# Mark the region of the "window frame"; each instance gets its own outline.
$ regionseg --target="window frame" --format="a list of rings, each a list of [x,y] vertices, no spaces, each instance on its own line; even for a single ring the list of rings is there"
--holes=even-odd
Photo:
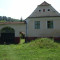
[[[53,29],[54,28],[54,24],[53,21],[49,21],[51,20],[47,21],[47,28],[49,29]],[[50,23],[49,24],[49,22],[50,22]]]
[[[34,28],[36,29],[40,29],[40,21],[35,21],[34,24]]]

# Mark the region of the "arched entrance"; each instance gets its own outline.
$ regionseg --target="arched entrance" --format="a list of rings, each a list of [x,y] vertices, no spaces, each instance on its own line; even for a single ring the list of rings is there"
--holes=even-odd
[[[13,44],[14,42],[15,36],[15,32],[13,28],[9,27],[3,27],[5,28],[1,29],[1,38],[0,43],[2,44],[6,43],[4,44]]]

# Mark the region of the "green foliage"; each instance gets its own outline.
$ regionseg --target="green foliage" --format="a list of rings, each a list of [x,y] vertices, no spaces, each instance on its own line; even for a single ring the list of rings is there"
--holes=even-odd
[[[19,19],[15,19],[10,17],[2,16],[0,16],[0,22],[19,22],[20,20]]]
[[[20,34],[20,38],[23,39],[25,38],[25,34],[21,33]]]
[[[0,22],[6,22],[6,20],[1,20]]]
[[[55,43],[53,39],[43,38],[39,39],[35,39],[37,40],[30,42],[30,45],[34,47],[37,47],[40,48],[38,47],[43,48],[57,48],[58,47],[57,43]]]

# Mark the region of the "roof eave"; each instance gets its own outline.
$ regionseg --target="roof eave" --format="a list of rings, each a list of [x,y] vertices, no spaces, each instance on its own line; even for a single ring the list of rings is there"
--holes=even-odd
[[[44,18],[55,17],[60,17],[60,16],[40,16],[38,17],[27,17],[30,18]]]

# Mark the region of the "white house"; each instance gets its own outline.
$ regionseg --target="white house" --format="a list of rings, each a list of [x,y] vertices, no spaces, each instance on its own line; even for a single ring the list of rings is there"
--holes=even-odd
[[[37,7],[30,16],[26,19],[27,23],[27,32],[25,33],[27,33],[26,37],[26,41],[34,40],[36,38],[46,37],[50,38],[54,38],[55,40],[59,40],[60,38],[60,13],[55,10],[51,5],[51,4],[48,3],[44,1],[43,3],[37,6]]]
[[[1,23],[0,21],[0,43],[5,43],[3,42],[8,43],[19,43],[20,39],[20,32],[24,32],[25,34],[25,42],[28,42],[37,38],[43,38],[41,37],[46,38],[44,37],[50,38],[54,38],[54,40],[59,41],[60,41],[60,13],[59,13],[48,3],[44,1],[43,3],[37,6],[37,7],[33,12],[28,18],[27,17],[25,21],[27,22],[7,22]]]

